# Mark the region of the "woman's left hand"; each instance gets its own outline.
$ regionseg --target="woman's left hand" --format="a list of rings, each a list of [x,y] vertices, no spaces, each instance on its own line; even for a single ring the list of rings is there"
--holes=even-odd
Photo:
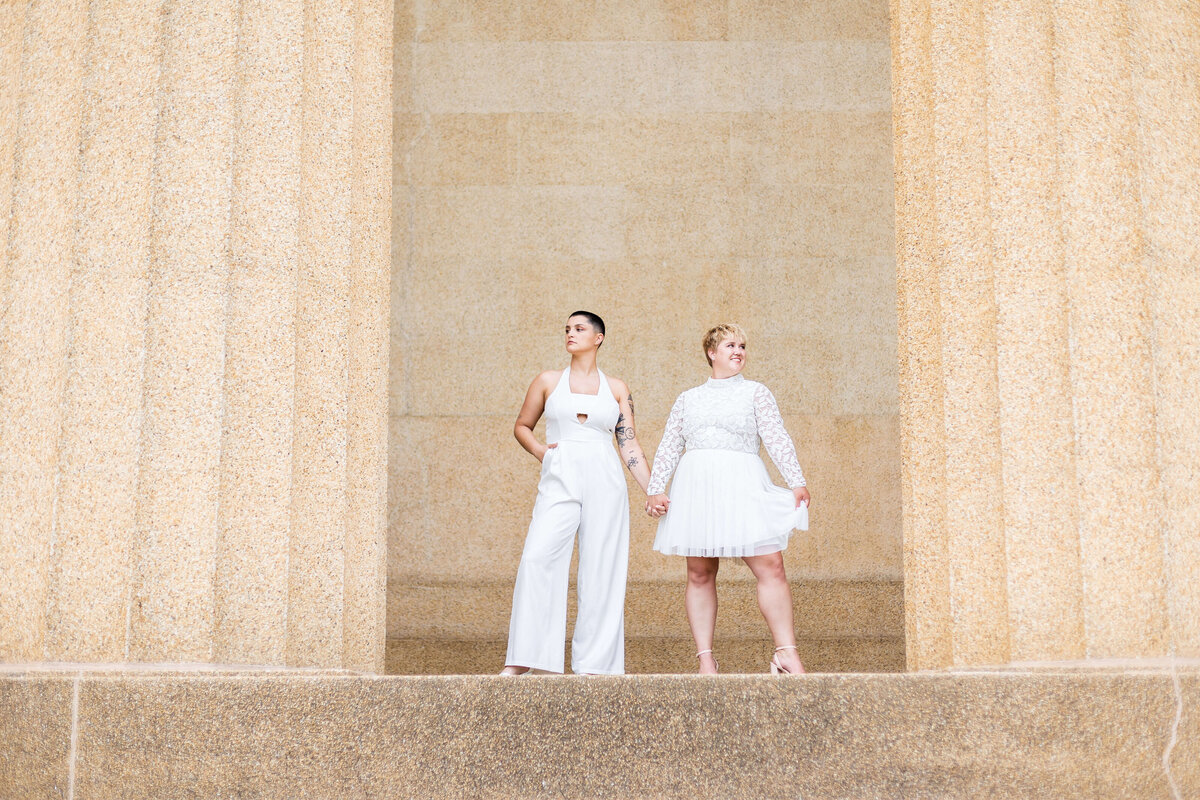
[[[670,502],[669,497],[664,493],[660,493],[647,498],[645,509],[648,515],[655,518],[663,516],[667,512]]]
[[[795,498],[795,504],[798,508],[801,504],[810,505],[810,494],[806,487],[797,487],[792,490]]]

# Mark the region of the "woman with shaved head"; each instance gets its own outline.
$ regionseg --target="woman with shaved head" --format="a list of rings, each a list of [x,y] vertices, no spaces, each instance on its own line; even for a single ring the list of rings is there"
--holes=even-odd
[[[578,609],[572,644],[572,671],[578,674],[621,674],[624,670],[624,600],[628,559],[629,509],[626,483],[621,469],[622,461],[645,491],[650,471],[634,430],[633,398],[625,383],[598,370],[597,354],[606,334],[603,319],[589,311],[572,312],[565,326],[565,347],[571,358],[568,368],[543,372],[530,385],[513,431],[521,446],[542,463],[538,492],[516,580],[504,675],[520,675],[532,671],[563,672],[568,578],[575,536],[580,539],[577,578]],[[546,444],[541,443],[532,431],[543,414],[546,418]]]

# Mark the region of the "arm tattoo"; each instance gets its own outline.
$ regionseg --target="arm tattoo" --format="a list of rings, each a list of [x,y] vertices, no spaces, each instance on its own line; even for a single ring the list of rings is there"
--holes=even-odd
[[[626,424],[626,418],[623,412],[619,414],[619,418],[616,425],[615,430],[618,448],[622,447],[627,443],[636,439],[636,435],[633,423],[633,414],[632,395],[627,396],[630,409],[629,421]]]
[[[632,424],[626,424],[624,414],[620,415],[614,430],[618,448],[622,448],[629,442],[637,438]]]
[[[630,457],[626,463],[627,467],[631,470],[640,462],[636,457]]]

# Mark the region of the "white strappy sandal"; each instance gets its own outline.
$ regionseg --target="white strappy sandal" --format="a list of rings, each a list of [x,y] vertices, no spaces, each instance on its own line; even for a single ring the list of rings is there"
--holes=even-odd
[[[774,654],[770,662],[770,673],[773,675],[794,675],[805,674],[802,664],[799,673],[793,673],[782,665],[777,654],[781,651],[786,650],[798,650],[797,646],[792,645],[775,648]]]

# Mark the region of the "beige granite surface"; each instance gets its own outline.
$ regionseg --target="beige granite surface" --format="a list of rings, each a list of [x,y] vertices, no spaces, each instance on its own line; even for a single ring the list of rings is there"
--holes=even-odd
[[[151,262],[151,232],[145,223],[151,214],[161,15],[149,4],[125,8],[109,3],[96,6],[90,14],[86,61],[94,66],[85,73],[80,162],[77,243],[70,279],[70,364],[64,401],[54,543],[47,602],[46,659],[124,660],[128,601],[134,576],[131,561],[135,538],[149,270]]]
[[[388,638],[384,672],[389,675],[495,675],[505,659],[507,639]],[[874,636],[856,632],[850,635],[814,636],[799,632],[796,640],[803,665],[808,672],[834,673],[898,673],[906,669],[903,637],[894,635]],[[691,675],[697,672],[696,648],[690,637],[682,637],[674,630],[663,636],[627,636],[625,643],[625,669],[627,675]],[[761,627],[734,638],[719,637],[715,644],[721,674],[767,674],[774,647],[765,628]],[[563,648],[569,664],[571,647],[569,640]]]
[[[19,105],[22,83],[23,41],[28,9],[28,4],[6,3],[0,6],[0,71],[3,78],[0,91],[0,220],[9,220],[12,206],[12,193],[14,174],[14,159],[19,118]],[[0,262],[0,285],[6,285],[10,271],[7,258],[9,235],[9,224],[0,224],[0,246],[5,256]],[[0,314],[6,305],[6,301],[0,297]]]
[[[68,780],[75,798],[255,796],[334,797],[691,797],[699,789],[715,797],[814,798],[876,797],[1145,798],[1190,797],[1200,790],[1200,719],[1194,711],[1200,692],[1196,668],[1180,664],[1176,668],[938,673],[898,675],[822,675],[784,679],[756,676],[531,677],[349,677],[295,673],[226,675],[39,673],[0,677],[0,793],[35,800],[58,796]]]
[[[133,552],[133,584],[127,647],[132,660],[205,660],[211,657],[215,620],[213,583],[218,532],[224,363],[229,265],[226,254],[230,225],[231,184],[229,177],[233,140],[233,81],[236,51],[237,14],[233,0],[197,1],[167,5],[162,22],[165,45],[162,56],[151,220],[151,263],[149,272],[143,399],[144,422],[140,437],[139,498]]]
[[[72,760],[72,730],[78,683],[73,677],[58,676],[40,672],[36,678],[27,679],[6,674],[0,676],[0,762],[0,792],[4,797],[37,800],[69,797]]]
[[[13,85],[20,86],[9,182],[12,192],[6,224],[7,236],[0,304],[0,470],[0,561],[7,577],[0,586],[0,660],[41,658],[47,630],[46,612],[54,534],[64,396],[68,375],[70,274],[76,251],[75,216],[79,200],[78,172],[88,4],[77,0],[68,2],[36,2],[28,4],[23,20],[10,12],[5,20],[10,27],[24,25],[19,77]]]
[[[0,267],[0,590],[0,661],[205,662],[383,668],[388,261],[392,4],[367,0],[327,3],[100,0],[92,2],[2,4],[0,164],[4,246]]]
[[[503,660],[513,579],[469,583],[451,578],[415,585],[393,582],[389,589],[387,672],[391,674],[495,674]],[[792,585],[796,629],[801,657],[811,670],[844,672],[893,672],[903,670],[904,656],[902,584],[877,581],[794,581]],[[695,646],[687,632],[682,581],[660,580],[631,582],[626,597],[626,671],[630,673],[690,673],[696,670]],[[720,607],[714,645],[724,672],[765,672],[772,645],[756,601],[753,580],[728,563],[718,589]],[[575,618],[575,590],[573,584],[568,593],[568,620]],[[569,626],[565,652],[571,650]]]
[[[1149,275],[1149,310],[1153,317],[1156,443],[1162,464],[1159,479],[1163,494],[1167,585],[1167,612],[1175,638],[1175,652],[1181,656],[1200,657],[1200,536],[1200,471],[1200,416],[1194,412],[1200,405],[1200,349],[1195,346],[1200,318],[1200,222],[1200,160],[1196,153],[1200,130],[1200,17],[1190,5],[1159,0],[1130,7],[1130,65],[1133,76],[1133,98],[1138,117],[1137,140],[1142,172],[1138,187],[1142,232]]]
[[[562,2],[418,3],[402,0],[396,4],[394,105],[390,415],[388,451],[388,637],[421,640],[429,652],[485,643],[504,639],[515,574],[536,488],[536,464],[512,439],[512,420],[534,375],[567,363],[560,339],[566,313],[581,307],[600,313],[609,327],[599,366],[628,382],[635,397],[640,441],[651,458],[675,395],[708,377],[698,340],[706,328],[727,318],[740,321],[751,334],[749,375],[774,389],[814,493],[812,531],[795,536],[785,558],[796,581],[877,581],[888,588],[901,578],[899,442],[897,403],[892,166],[886,1],[850,0],[819,4],[628,1],[567,7]],[[645,582],[682,589],[683,562],[651,552],[654,524],[638,511],[640,488],[629,480],[632,507],[628,628],[691,641],[681,613],[664,618]],[[762,629],[761,615],[736,603],[722,613],[722,630]]]
[[[235,108],[237,123],[233,161],[231,256],[224,377],[227,390],[222,430],[220,531],[214,580],[216,623],[213,656],[215,661],[277,664],[285,661],[295,391],[299,194],[301,178],[299,145],[303,31],[302,3],[265,0],[245,5],[239,30]]]
[[[458,640],[489,637],[499,628],[507,632],[508,610],[505,606],[511,597],[513,578],[493,581],[465,582],[449,579],[444,582],[430,581],[422,585],[393,586],[388,631],[389,637]],[[896,582],[862,581],[794,581],[792,587],[797,633],[808,636],[901,636],[903,623],[902,583]],[[682,581],[632,581],[627,598],[627,633],[634,637],[669,637],[685,624]],[[734,638],[765,633],[765,625],[758,610],[754,582],[747,569],[735,572],[732,564],[724,565],[718,587],[720,609],[716,631],[718,638]],[[569,619],[574,617],[575,589],[573,581],[569,589]]]
[[[350,213],[352,235],[348,356],[349,395],[347,425],[347,475],[348,509],[345,540],[346,566],[343,582],[343,635],[341,664],[346,668],[382,672],[384,655],[380,647],[385,635],[388,397],[390,281],[392,94],[378,89],[391,86],[393,7],[390,3],[357,2],[354,13],[355,39],[352,66],[353,98],[351,184],[358,189],[352,193]]]
[[[936,238],[927,234],[934,222],[934,129],[927,123],[932,113],[932,60],[929,44],[929,0],[894,0],[890,3],[896,200],[897,315],[899,340],[898,363],[905,590],[906,652],[910,668],[951,662],[950,567],[946,526],[945,448],[943,439],[942,334],[940,295],[936,289],[938,274],[935,261]]]
[[[998,373],[1000,449],[1005,471],[1003,490],[1007,567],[1010,657],[1015,660],[1083,657],[1082,590],[1078,542],[1062,532],[1079,529],[1079,501],[1074,492],[1076,474],[1069,361],[1070,330],[1061,228],[1045,221],[1056,217],[1060,207],[1057,144],[1050,132],[1054,126],[1053,24],[1032,1],[993,3],[986,14],[989,82],[1010,88],[990,95],[987,128],[993,190],[990,221],[997,316],[996,361]]]
[[[1155,421],[1153,350],[1156,346],[1149,303],[1150,289],[1138,187],[1142,181],[1130,62],[1128,8],[1104,4],[1088,9],[1065,6],[1055,14],[1055,78],[1058,89],[1059,142],[1063,174],[1061,207],[1072,337],[1072,389],[1074,394],[1084,621],[1088,655],[1162,655],[1173,646],[1166,611],[1167,578],[1163,561],[1164,512]],[[1129,491],[1113,492],[1114,485]]]
[[[312,177],[300,189],[300,247],[296,313],[296,348],[294,440],[287,632],[287,662],[311,667],[340,657],[343,639],[342,617],[345,565],[343,548],[348,507],[347,423],[349,395],[347,391],[351,252],[351,163],[353,18],[340,1],[305,4],[304,25],[310,33],[303,59],[300,153],[301,173]]]
[[[933,216],[938,246],[935,258],[937,273],[935,285],[940,297],[943,432],[946,447],[944,467],[947,545],[950,573],[951,643],[956,663],[1001,663],[1008,660],[1008,631],[992,622],[1007,617],[1006,571],[1003,529],[997,522],[1003,515],[996,363],[996,311],[990,258],[991,240],[988,222],[988,153],[984,136],[987,104],[983,27],[979,21],[985,1],[932,0],[930,4],[934,179]]]
[[[896,163],[900,389],[909,667],[924,668],[1018,661],[1192,656],[1197,650],[1196,456],[1200,435],[1196,418],[1197,336],[1195,244],[1200,238],[1200,186],[1193,178],[1200,165],[1196,83],[1200,10],[1183,0],[1136,4],[1053,4],[1008,0],[893,0],[891,6]]]

